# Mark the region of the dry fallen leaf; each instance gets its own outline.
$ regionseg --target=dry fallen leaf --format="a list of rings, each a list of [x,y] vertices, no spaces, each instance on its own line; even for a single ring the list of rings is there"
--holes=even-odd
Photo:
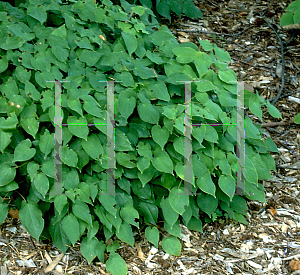
[[[300,270],[300,261],[298,260],[293,260],[289,263],[289,267],[290,267],[292,271],[299,270]]]
[[[19,219],[19,210],[17,209],[10,208],[9,213],[10,216],[14,219]]]
[[[269,210],[268,208],[269,211],[273,216],[276,215],[277,212],[276,209],[275,209],[272,207],[271,206]]]

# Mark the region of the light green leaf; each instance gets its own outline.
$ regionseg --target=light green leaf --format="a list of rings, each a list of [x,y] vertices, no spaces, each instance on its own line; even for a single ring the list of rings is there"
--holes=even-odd
[[[11,136],[14,135],[10,132],[2,131],[0,128],[0,150],[3,154],[5,147],[6,149],[8,145],[9,145],[11,141]]]
[[[82,220],[86,222],[91,226],[92,226],[92,216],[91,216],[89,208],[87,204],[77,199],[76,200],[75,205],[73,205],[72,209],[75,216]]]
[[[86,237],[82,239],[80,250],[82,253],[82,254],[87,260],[89,264],[94,260],[97,255],[96,249],[97,251],[99,244],[98,238],[94,237],[90,240],[86,239],[88,238]],[[74,238],[75,240],[75,237]]]
[[[34,148],[30,148],[32,144],[29,138],[20,142],[15,149],[14,154],[14,162],[19,161],[25,161],[30,159],[35,155],[36,151],[36,149]]]
[[[87,121],[85,117],[80,117],[78,120],[77,118],[73,116],[69,116],[67,122],[69,131],[76,136],[83,139],[87,141],[87,138],[89,131],[87,124]]]
[[[159,81],[152,83],[149,85],[149,89],[154,91],[152,92],[153,97],[164,101],[169,102],[170,101],[170,97],[166,84],[162,81]]]
[[[62,227],[65,233],[73,245],[75,245],[76,241],[80,238],[80,234],[79,223],[76,217],[71,213],[70,214],[65,216],[62,221]],[[83,246],[84,248],[84,245]]]
[[[106,269],[113,275],[127,275],[128,273],[128,269],[126,265],[126,262],[122,259],[120,255],[116,253],[111,253],[106,263]]]
[[[118,99],[118,108],[121,115],[128,119],[129,117],[133,112],[136,106],[136,100],[133,96],[129,96],[127,92],[126,91],[122,91],[119,96]]]
[[[126,222],[126,223],[131,224],[139,228],[139,225],[136,221],[135,223],[135,219],[138,219],[139,217],[138,211],[136,210],[130,202],[128,202],[124,205],[125,206],[121,208],[120,213],[121,218]]]
[[[43,230],[44,226],[44,220],[42,217],[42,211],[40,210],[38,205],[36,204],[31,203],[31,202],[27,203],[24,201],[22,201],[21,207],[19,211],[19,217],[22,224],[29,233],[37,240],[39,240],[39,238]]]
[[[137,49],[137,40],[136,36],[128,32],[124,31],[122,32],[122,36],[126,45],[129,55],[131,56],[133,52]]]
[[[158,124],[159,118],[160,116],[158,111],[153,107],[151,103],[147,102],[143,103],[138,104],[138,113],[141,119],[146,122],[153,124]]]
[[[76,167],[78,160],[77,154],[71,149],[70,149],[65,146],[63,146],[61,150],[62,162],[67,165],[69,166]]]
[[[145,231],[145,235],[148,241],[155,245],[158,249],[159,236],[159,232],[157,228],[156,226],[155,228],[155,226],[151,228],[152,227],[148,226]]]
[[[299,124],[300,124],[300,113],[299,113],[295,116],[294,121],[294,123]]]
[[[99,159],[100,155],[101,155],[104,153],[102,145],[99,139],[95,133],[92,134],[88,136],[86,142],[84,139],[81,144],[86,153],[92,158],[95,159]]]
[[[225,194],[229,196],[229,197],[232,202],[232,199],[235,193],[236,187],[236,182],[232,176],[230,175],[221,175],[219,179],[218,184],[220,188]]]
[[[44,5],[37,6],[31,5],[30,4],[27,8],[27,14],[32,17],[38,20],[41,24],[42,25],[47,19],[47,15],[46,10],[44,6]]]
[[[5,220],[7,216],[9,209],[9,207],[7,203],[3,203],[1,199],[0,208],[0,225],[2,225],[2,224]]]
[[[24,119],[21,118],[20,123],[20,124],[25,131],[29,134],[35,139],[37,133],[39,128],[39,123],[36,118],[32,117]]]
[[[180,63],[189,63],[194,61],[198,56],[197,52],[193,49],[189,47],[177,47],[172,50],[175,55],[177,56],[176,60]]]
[[[220,48],[215,45],[214,46],[214,51],[216,56],[219,61],[224,62],[229,62],[230,64],[231,60],[229,53],[224,50]]]
[[[34,176],[33,183],[38,192],[45,198],[45,196],[49,189],[49,181],[46,175],[41,173],[39,173]]]
[[[216,189],[215,185],[211,178],[210,172],[208,171],[209,170],[205,171],[201,178],[198,178],[196,184],[197,182],[197,185],[202,191],[215,197],[215,193]]]
[[[154,125],[151,130],[151,134],[153,139],[161,148],[163,150],[165,145],[167,142],[169,138],[169,133],[168,129],[164,126],[161,128],[162,127],[158,125]]]
[[[150,164],[150,159],[147,157],[139,157],[137,161],[137,167],[141,173],[142,175],[144,171],[144,170],[148,168]]]
[[[282,118],[281,114],[278,109],[269,102],[269,100],[267,100],[267,103],[268,111],[272,117],[278,118]]]
[[[173,175],[173,163],[168,154],[164,151],[159,151],[151,161],[153,165],[158,171],[166,173],[169,173]]]
[[[237,80],[235,72],[231,70],[227,70],[225,71],[221,71],[218,73],[218,77],[224,82],[230,84],[235,84]]]
[[[54,149],[54,133],[50,134],[48,129],[45,129],[45,130],[44,134],[40,136],[40,139],[39,146],[42,152],[45,154],[44,159],[45,159],[48,154]]]
[[[182,189],[174,188],[170,191],[169,197],[169,201],[171,206],[177,213],[182,215],[185,210],[184,207],[187,205],[189,205],[189,197]]]
[[[165,252],[169,254],[170,255],[179,256],[181,252],[181,244],[177,237],[170,235],[169,237],[165,237],[162,241],[162,246]]]
[[[161,201],[160,206],[162,210],[165,221],[169,224],[171,228],[173,228],[172,227],[178,219],[179,215],[173,208],[170,204],[170,202],[169,197],[165,198],[162,198]]]
[[[119,229],[116,233],[116,236],[122,241],[127,243],[133,247],[134,245],[134,239],[131,225],[123,221]]]

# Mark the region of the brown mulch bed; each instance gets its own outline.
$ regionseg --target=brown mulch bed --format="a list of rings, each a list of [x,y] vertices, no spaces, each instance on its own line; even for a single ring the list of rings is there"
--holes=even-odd
[[[257,116],[249,115],[255,123],[261,123],[279,148],[280,154],[274,154],[278,170],[272,173],[274,179],[263,182],[267,191],[265,204],[254,202],[249,202],[248,226],[221,219],[214,223],[204,225],[203,234],[191,232],[183,226],[182,254],[178,257],[167,255],[160,246],[159,250],[152,247],[142,234],[136,234],[137,243],[134,248],[122,243],[118,253],[126,260],[130,274],[300,274],[300,165],[300,136],[299,125],[290,123],[294,116],[300,112],[300,102],[299,83],[300,65],[299,30],[287,30],[279,26],[280,16],[289,2],[285,3],[278,1],[215,0],[194,2],[203,12],[204,20],[193,20],[183,17],[167,25],[181,42],[191,41],[199,45],[198,38],[207,39],[229,52],[232,58],[230,66],[237,74],[239,81],[244,81],[248,88],[266,99],[273,99],[281,90],[281,94],[276,104],[282,115],[283,119],[273,119],[264,109],[262,122]],[[15,214],[12,212],[0,228],[0,275],[25,274],[108,274],[103,263],[95,262],[89,265],[80,253],[80,244],[72,248],[63,256],[53,245],[35,241],[21,225]],[[283,67],[281,50],[284,45],[284,65]],[[284,76],[284,87],[282,83],[282,72]],[[277,34],[281,39],[285,45],[279,41]]]

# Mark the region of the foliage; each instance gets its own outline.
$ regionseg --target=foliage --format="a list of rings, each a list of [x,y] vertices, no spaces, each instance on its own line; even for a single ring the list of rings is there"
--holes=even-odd
[[[300,0],[298,0],[289,4],[289,6],[284,10],[286,11],[281,17],[280,22],[280,26],[285,26],[293,24],[297,24],[300,23]]]
[[[107,268],[112,274],[127,274],[126,262],[116,253],[120,240],[134,246],[134,232],[145,229],[146,238],[156,246],[161,245],[168,254],[179,255],[181,248],[181,223],[191,230],[202,232],[202,222],[214,220],[221,215],[246,224],[247,200],[265,201],[264,189],[259,180],[271,178],[269,170],[275,169],[275,162],[267,151],[278,152],[271,138],[262,141],[262,130],[247,117],[245,121],[246,167],[245,196],[234,195],[236,176],[236,128],[229,125],[236,122],[237,92],[237,82],[235,73],[227,67],[230,57],[228,53],[207,41],[201,41],[201,50],[193,43],[179,43],[166,26],[160,26],[150,8],[139,6],[127,6],[131,13],[108,0],[101,1],[100,5],[91,0],[63,4],[58,0],[29,0],[16,7],[0,1],[0,75],[0,114],[0,224],[6,219],[9,203],[17,205],[21,222],[35,239],[52,239],[55,246],[64,252],[77,241],[81,241],[81,252],[89,263],[97,257],[101,262],[105,261],[105,252],[109,253]],[[107,84],[109,80],[124,81],[115,83],[115,120],[116,192],[123,195],[104,195],[107,191],[106,127],[98,124],[106,122]],[[184,84],[177,81],[189,81],[200,80],[192,84],[192,114],[193,124],[221,123],[225,125],[213,127],[209,125],[193,126],[192,137],[192,190],[200,195],[177,195],[184,192],[184,121],[185,117]],[[62,83],[62,118],[67,127],[63,127],[62,152],[63,194],[54,195],[54,85],[54,80],[71,81]],[[261,106],[266,106],[273,117],[280,117],[278,110],[258,95],[245,90],[245,104],[256,116],[261,117]],[[162,237],[157,227],[158,221],[163,221],[163,226],[167,233]],[[69,124],[74,122],[83,124],[78,126]],[[95,124],[94,128],[86,123]]]
[[[131,12],[129,4],[137,4],[142,6],[147,7],[153,11],[157,18],[164,17],[171,21],[171,12],[175,13],[181,19],[181,13],[191,18],[202,18],[202,12],[194,5],[193,0],[137,0],[114,0],[113,3],[122,6],[126,12]]]

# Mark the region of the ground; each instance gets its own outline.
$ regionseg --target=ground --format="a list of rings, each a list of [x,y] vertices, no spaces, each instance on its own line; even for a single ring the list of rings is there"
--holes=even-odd
[[[293,117],[300,112],[299,74],[300,66],[299,30],[288,30],[280,27],[279,22],[281,14],[290,1],[285,3],[273,0],[267,1],[226,0],[203,1],[194,2],[203,12],[204,20],[193,20],[183,17],[179,19],[175,17],[169,27],[181,42],[190,41],[199,45],[198,38],[207,39],[229,52],[232,58],[230,66],[237,74],[239,81],[244,81],[248,89],[256,91],[265,99],[273,99],[280,93],[275,106],[281,111],[282,119],[274,119],[263,111],[263,122],[254,116],[250,116],[254,123],[261,123],[279,149],[280,154],[273,154],[278,168],[272,174],[273,180],[264,181],[263,184],[267,191],[265,204],[254,202],[249,203],[248,219],[249,225],[243,225],[222,219],[212,224],[204,224],[203,234],[189,231],[183,227],[182,255],[178,257],[166,255],[161,249],[157,250],[151,247],[142,233],[136,235],[136,246],[133,248],[123,243],[119,252],[126,261],[130,274],[292,274],[300,274],[300,173],[300,136],[299,125],[292,123]],[[79,243],[63,255],[54,247],[49,244],[44,244],[33,239],[20,224],[16,213],[10,212],[9,216],[0,228],[0,275],[17,274],[108,274],[104,264],[96,262],[89,265],[81,255]],[[280,47],[284,47],[284,60],[285,66],[281,66],[283,58]],[[189,32],[196,29],[201,32]],[[282,81],[282,71],[284,76],[284,81]]]

